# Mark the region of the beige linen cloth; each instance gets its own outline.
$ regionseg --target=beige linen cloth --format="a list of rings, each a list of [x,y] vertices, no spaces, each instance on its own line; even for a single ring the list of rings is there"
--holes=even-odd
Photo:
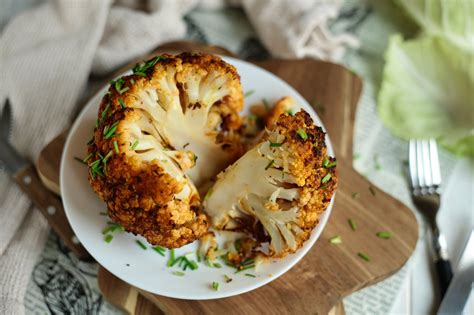
[[[187,30],[182,18],[185,13],[198,6],[210,9],[220,8],[224,5],[242,6],[263,42],[273,55],[281,57],[313,57],[323,59],[335,60],[342,56],[346,44],[353,45],[357,42],[348,35],[332,35],[327,28],[328,20],[337,16],[341,3],[333,0],[290,0],[272,1],[248,0],[238,1],[210,0],[204,1],[148,0],[146,10],[139,10],[134,7],[135,1],[124,1],[114,4],[112,0],[58,0],[48,2],[13,18],[3,31],[0,38],[0,108],[8,96],[13,106],[13,125],[11,141],[16,149],[34,162],[43,146],[68,126],[71,122],[74,107],[85,87],[90,73],[104,74],[132,59],[146,53],[161,43],[183,37]],[[0,171],[0,314],[20,314],[24,312],[23,299],[32,269],[43,248],[48,232],[47,223],[37,210],[32,209],[31,204],[5,172]]]

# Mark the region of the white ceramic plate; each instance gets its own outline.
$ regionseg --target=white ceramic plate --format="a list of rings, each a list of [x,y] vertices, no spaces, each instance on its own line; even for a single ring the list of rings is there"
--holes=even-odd
[[[127,233],[114,233],[114,239],[109,243],[105,243],[102,231],[107,224],[108,218],[99,213],[107,210],[105,205],[95,194],[87,181],[87,168],[74,160],[75,156],[81,157],[85,155],[87,141],[91,138],[101,98],[109,87],[105,87],[90,100],[73,125],[68,136],[62,157],[60,174],[61,192],[65,210],[69,221],[76,235],[92,256],[106,269],[121,279],[136,287],[159,295],[176,298],[201,300],[227,297],[250,291],[268,283],[280,276],[296,264],[314,244],[325,226],[332,209],[333,200],[312,233],[311,237],[298,252],[276,261],[263,265],[258,272],[251,271],[255,278],[245,276],[243,272],[235,275],[233,269],[224,265],[221,269],[211,268],[199,263],[199,269],[194,271],[186,270],[185,276],[179,277],[171,273],[180,269],[176,267],[167,268],[168,252],[164,258],[150,248],[144,250],[137,245],[136,240],[146,243],[144,238]],[[255,91],[245,101],[244,114],[250,105],[258,102],[265,98],[271,103],[284,96],[290,96],[311,115],[316,124],[323,126],[315,112],[300,94],[286,83],[269,72],[249,63],[231,58],[223,58],[236,67],[240,75],[244,91]],[[177,256],[196,251],[198,244],[194,242],[175,251]],[[212,281],[220,282],[219,291],[211,290]],[[334,155],[330,140],[326,138],[329,155]],[[225,284],[224,275],[229,275],[234,281]]]

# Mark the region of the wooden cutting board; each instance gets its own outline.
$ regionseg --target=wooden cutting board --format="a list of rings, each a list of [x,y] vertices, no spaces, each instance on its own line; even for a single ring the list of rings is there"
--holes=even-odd
[[[352,149],[353,129],[357,102],[362,88],[361,79],[340,65],[308,59],[304,60],[268,60],[254,63],[271,71],[297,89],[313,106],[325,125],[333,143],[338,161],[339,183],[332,214],[318,242],[298,264],[288,272],[271,283],[253,291],[237,296],[218,300],[196,301],[172,299],[144,292],[127,284],[114,276],[103,268],[99,269],[99,285],[106,299],[130,313],[151,314],[162,312],[169,314],[188,314],[192,313],[207,314],[277,313],[290,314],[322,314],[343,312],[339,304],[342,298],[360,289],[385,279],[400,269],[414,250],[418,236],[417,222],[412,212],[400,202],[372,185],[352,168]],[[61,135],[43,150],[38,163],[38,170],[44,181],[50,188],[58,190],[59,162],[65,137]],[[224,49],[186,42],[178,42],[161,47],[156,52],[201,51],[228,54]],[[378,238],[375,233],[388,230],[393,235],[390,240]],[[343,242],[338,245],[331,244],[328,239],[339,234]],[[348,223],[349,218],[359,226],[354,232]],[[360,258],[357,253],[364,253],[370,257],[370,262]]]

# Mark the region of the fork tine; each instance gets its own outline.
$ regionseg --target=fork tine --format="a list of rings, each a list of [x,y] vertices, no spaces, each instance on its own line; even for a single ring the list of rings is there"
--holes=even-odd
[[[429,143],[430,158],[431,164],[431,173],[433,184],[437,186],[441,185],[441,177],[439,160],[438,155],[437,144],[435,140],[430,138]]]
[[[433,186],[432,175],[431,177],[432,171],[432,160],[430,154],[430,147],[429,149],[430,144],[429,140],[421,140],[423,166],[424,178],[425,186],[429,187]]]
[[[422,189],[426,187],[424,175],[423,159],[422,146],[422,140],[416,140],[416,158],[417,166],[418,180],[420,188]]]
[[[416,140],[411,139],[409,143],[409,167],[410,175],[412,186],[413,189],[417,189],[419,188],[417,171],[416,148]]]

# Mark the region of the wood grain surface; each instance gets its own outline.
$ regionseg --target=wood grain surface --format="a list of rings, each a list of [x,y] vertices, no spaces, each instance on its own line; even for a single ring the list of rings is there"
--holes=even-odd
[[[106,299],[130,313],[143,314],[156,314],[162,312],[168,314],[240,314],[244,313],[315,314],[342,314],[341,299],[348,294],[387,278],[403,266],[415,248],[418,230],[417,222],[412,212],[400,202],[370,184],[367,180],[352,168],[352,148],[353,130],[356,107],[362,86],[360,78],[339,65],[313,60],[268,60],[255,63],[272,72],[286,81],[300,92],[316,110],[326,127],[335,149],[338,161],[339,183],[332,214],[318,242],[298,264],[288,272],[271,283],[253,291],[237,296],[223,299],[203,301],[178,300],[155,295],[134,288],[114,276],[103,268],[99,270],[99,285]],[[59,160],[64,140],[58,137],[42,154],[44,163],[37,164],[43,179],[57,182]],[[156,52],[202,51],[228,54],[226,50],[193,43],[180,42],[162,47]],[[378,231],[389,231],[394,235],[388,240],[376,237]],[[331,244],[328,239],[339,234],[344,242],[338,245]],[[358,224],[357,230],[353,231],[348,223],[349,218]],[[364,253],[370,257],[370,261],[362,260],[357,253]]]

